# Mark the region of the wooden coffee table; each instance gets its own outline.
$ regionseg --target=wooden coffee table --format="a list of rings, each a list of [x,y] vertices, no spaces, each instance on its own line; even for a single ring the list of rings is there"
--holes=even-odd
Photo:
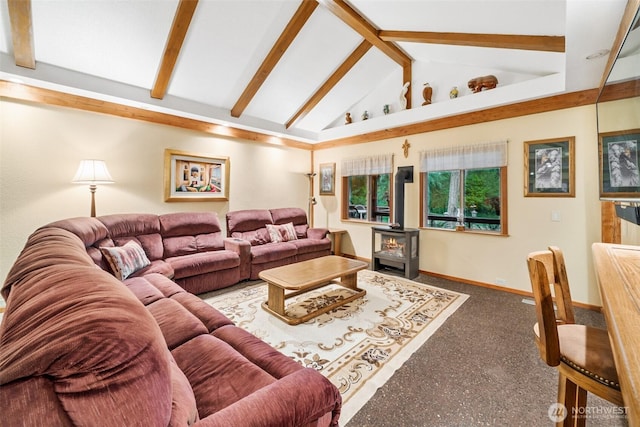
[[[365,295],[367,291],[357,288],[357,271],[367,268],[368,264],[361,261],[335,256],[326,256],[266,270],[259,273],[259,277],[268,283],[268,300],[262,303],[262,307],[270,313],[289,324],[294,325],[302,323],[312,318],[341,306]],[[340,300],[298,318],[288,316],[285,312],[285,300],[290,298],[330,284],[333,283],[339,284],[357,292],[347,298]]]

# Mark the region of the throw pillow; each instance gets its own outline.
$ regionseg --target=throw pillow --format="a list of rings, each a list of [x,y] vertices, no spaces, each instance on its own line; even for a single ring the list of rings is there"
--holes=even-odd
[[[267,224],[266,227],[270,237],[271,241],[275,243],[280,242],[284,242],[292,240],[297,240],[297,235],[294,227],[292,222],[286,224],[278,225]]]
[[[136,242],[131,240],[122,246],[116,247],[99,247],[102,253],[106,259],[116,277],[122,281],[137,271],[151,264],[142,247]]]

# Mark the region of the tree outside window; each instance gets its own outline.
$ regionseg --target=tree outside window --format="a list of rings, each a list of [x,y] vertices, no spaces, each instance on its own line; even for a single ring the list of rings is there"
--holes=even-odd
[[[422,226],[432,228],[481,231],[507,235],[506,214],[507,148],[506,140],[492,143],[433,149],[421,152],[422,208]]]
[[[502,179],[503,175],[502,168],[486,168],[478,169],[428,172],[424,174],[426,193],[425,198],[427,207],[423,223],[427,227],[447,229],[454,229],[458,226],[463,226],[469,230],[497,232],[502,232]]]

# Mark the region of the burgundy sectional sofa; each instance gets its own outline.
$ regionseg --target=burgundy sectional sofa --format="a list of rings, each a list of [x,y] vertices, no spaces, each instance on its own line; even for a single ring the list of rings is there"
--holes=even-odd
[[[251,280],[257,280],[262,270],[331,254],[331,240],[327,237],[329,230],[325,228],[309,228],[305,211],[299,208],[279,208],[277,209],[258,209],[231,211],[226,214],[227,237],[235,239],[239,245],[243,245],[250,250],[249,263],[245,266],[248,270],[248,276]],[[274,242],[267,228],[272,225],[281,226],[290,223],[294,226],[295,238]],[[244,270],[241,274],[247,274]]]
[[[322,375],[293,361],[254,336],[235,326],[225,316],[185,289],[202,289],[201,279],[213,280],[217,286],[239,280],[240,254],[225,248],[225,242],[205,214],[180,214],[186,217],[125,215],[65,220],[44,226],[33,233],[10,271],[0,292],[7,303],[0,329],[0,392],[1,424],[31,426],[49,425],[70,426],[335,426],[338,422],[341,400],[338,390]],[[99,247],[108,247],[135,240],[149,255],[150,264],[121,281],[109,272]],[[185,285],[179,286],[167,276],[171,274]],[[188,221],[197,224],[185,230]]]

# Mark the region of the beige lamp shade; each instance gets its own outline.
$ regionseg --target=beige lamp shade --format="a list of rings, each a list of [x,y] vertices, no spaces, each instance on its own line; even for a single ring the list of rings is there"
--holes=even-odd
[[[78,184],[87,184],[91,185],[102,184],[110,184],[114,182],[107,168],[106,163],[102,160],[95,160],[91,159],[89,160],[81,160],[80,164],[74,177],[72,182]]]
[[[91,192],[91,208],[90,213],[91,217],[96,217],[95,200],[95,193],[98,184],[110,184],[115,183],[109,173],[105,162],[101,160],[91,160],[81,160],[80,164],[74,177],[71,183],[82,184],[88,184]]]

